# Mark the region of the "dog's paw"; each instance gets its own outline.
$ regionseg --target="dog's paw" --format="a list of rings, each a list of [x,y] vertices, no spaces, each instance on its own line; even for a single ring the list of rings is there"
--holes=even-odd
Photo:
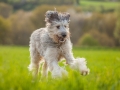
[[[88,69],[82,70],[81,71],[81,75],[88,75],[90,71],[90,69],[86,68]]]
[[[71,68],[75,69],[79,71],[80,71],[81,75],[88,75],[90,71],[87,67],[86,65],[87,63],[85,59],[86,58],[78,58],[75,60],[74,61],[71,65]]]

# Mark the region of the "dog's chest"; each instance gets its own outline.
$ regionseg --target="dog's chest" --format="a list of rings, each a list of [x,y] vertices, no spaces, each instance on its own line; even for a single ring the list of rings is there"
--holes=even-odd
[[[49,34],[44,33],[46,34],[41,34],[40,39],[39,48],[38,46],[39,50],[39,54],[40,52],[41,56],[44,56],[45,52],[47,49],[48,48],[54,48],[58,49],[59,52],[61,52],[60,46],[61,48],[62,43],[57,43],[53,42],[53,40],[47,35]]]
[[[41,45],[47,48],[49,47],[54,48],[60,48],[63,43],[56,43],[50,38],[48,34],[44,34],[41,38]]]

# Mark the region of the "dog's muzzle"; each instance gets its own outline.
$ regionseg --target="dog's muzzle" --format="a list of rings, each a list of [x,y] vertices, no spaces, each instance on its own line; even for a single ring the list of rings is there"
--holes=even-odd
[[[61,37],[58,36],[57,37],[59,41],[60,42],[64,42],[66,38],[66,36],[61,36],[63,37],[59,36]]]
[[[58,41],[60,42],[64,42],[66,40],[67,34],[66,33],[62,33],[59,35],[57,35]]]
[[[61,36],[64,38],[67,36],[66,33],[62,33]]]

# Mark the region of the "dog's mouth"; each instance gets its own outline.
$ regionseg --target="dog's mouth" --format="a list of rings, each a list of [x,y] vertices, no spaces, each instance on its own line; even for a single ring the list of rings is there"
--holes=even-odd
[[[65,40],[65,38],[57,36],[59,41],[60,42],[64,42]]]

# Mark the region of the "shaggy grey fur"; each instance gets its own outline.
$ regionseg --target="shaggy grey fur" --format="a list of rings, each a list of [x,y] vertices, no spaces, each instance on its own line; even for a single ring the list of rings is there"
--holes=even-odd
[[[30,52],[31,62],[29,66],[29,70],[33,72],[33,76],[36,77],[39,71],[40,62],[43,61],[44,61],[43,68],[43,72],[42,72],[44,77],[47,77],[47,73],[49,69],[50,70],[52,74],[53,79],[54,78],[58,77],[62,77],[62,75],[67,75],[67,71],[60,67],[57,62],[61,60],[61,58],[65,58],[66,59],[66,63],[70,65],[71,68],[79,70],[81,73],[81,74],[85,75],[89,73],[89,69],[87,68],[85,59],[83,58],[79,58],[75,59],[73,56],[72,49],[72,45],[70,40],[69,23],[70,15],[67,13],[59,13],[56,11],[47,11],[45,16],[46,26],[45,28],[41,28],[37,30],[35,30],[32,34],[30,38]]]

